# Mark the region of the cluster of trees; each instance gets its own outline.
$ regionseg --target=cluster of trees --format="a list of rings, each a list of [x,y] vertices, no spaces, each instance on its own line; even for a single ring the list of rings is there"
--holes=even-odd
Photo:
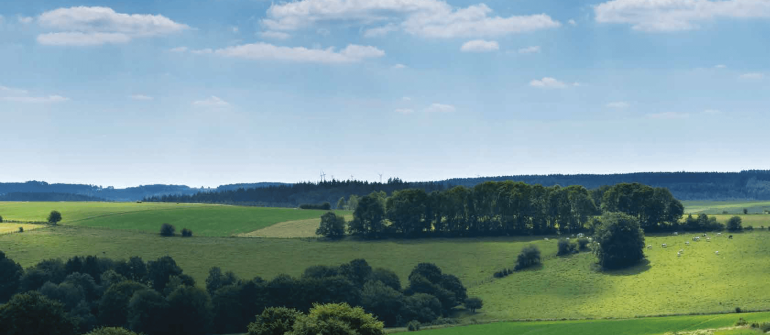
[[[638,184],[620,184],[595,189],[590,191],[581,186],[551,187],[506,181],[502,182],[486,182],[471,188],[460,186],[444,191],[426,192],[420,189],[410,189],[395,191],[389,198],[385,192],[377,192],[355,199],[357,203],[352,221],[348,223],[347,233],[369,237],[389,236],[416,236],[430,234],[457,235],[492,235],[573,233],[583,231],[596,215],[606,212],[622,212],[637,218],[645,231],[656,231],[676,228],[685,207],[665,189]]]
[[[316,210],[331,210],[331,205],[328,201],[320,204],[302,204],[298,207],[301,209]]]
[[[52,312],[58,315],[58,327],[65,334],[83,333],[100,326],[121,327],[146,335],[228,333],[244,333],[252,320],[266,308],[281,306],[313,315],[312,307],[316,304],[341,303],[361,307],[389,326],[403,325],[410,321],[429,322],[448,314],[450,310],[465,303],[467,296],[465,288],[457,277],[444,273],[433,264],[418,264],[410,274],[408,287],[402,288],[398,275],[386,269],[370,267],[366,261],[358,259],[339,266],[316,266],[307,268],[300,278],[280,275],[268,281],[258,277],[248,280],[239,278],[231,272],[224,273],[217,267],[211,269],[204,288],[196,286],[195,279],[188,277],[169,255],[147,263],[138,257],[118,261],[92,256],[45,260],[25,270],[0,251],[0,303],[11,300],[0,308],[0,325],[27,325]],[[51,302],[55,302],[52,310],[37,314],[19,313],[18,303],[28,311]],[[4,330],[0,329],[1,334],[18,334]],[[472,301],[471,306],[480,307]]]
[[[0,194],[0,201],[40,201],[61,202],[59,201],[77,202],[92,201],[96,202],[107,201],[103,198],[85,195],[69,193],[63,193],[45,192],[41,193],[31,192],[10,192],[12,193]]]
[[[248,335],[274,335],[278,334],[299,335],[335,334],[346,335],[380,335],[384,334],[382,322],[377,320],[373,315],[367,313],[360,307],[352,307],[345,303],[330,303],[332,304],[315,305],[306,315],[297,310],[283,307],[273,307],[265,309],[262,314],[256,316],[256,321],[249,325]]]
[[[163,223],[161,226],[160,231],[160,235],[164,237],[171,237],[175,235],[176,230],[175,226],[172,225],[167,223]],[[191,230],[187,228],[183,228],[181,232],[181,236],[184,237],[192,237],[193,233],[192,230]]]

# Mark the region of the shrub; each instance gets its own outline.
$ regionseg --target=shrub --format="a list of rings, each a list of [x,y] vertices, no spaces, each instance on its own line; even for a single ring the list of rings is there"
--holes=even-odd
[[[578,249],[582,251],[587,249],[588,243],[589,245],[589,241],[587,238],[583,237],[579,238],[578,237],[577,243]]]
[[[748,324],[746,320],[744,318],[740,318],[738,319],[740,320],[736,321],[735,326],[744,326]]]
[[[606,213],[600,217],[602,224],[597,228],[596,235],[596,240],[599,244],[596,253],[600,265],[606,269],[616,269],[634,265],[640,262],[644,257],[644,235],[636,218],[622,213]]]
[[[742,221],[741,217],[737,216],[734,216],[729,219],[727,223],[727,230],[733,232],[742,230]]]
[[[327,202],[325,202],[321,204],[302,204],[298,207],[301,209],[320,210],[331,210],[331,204]]]
[[[62,216],[61,213],[55,210],[53,211],[51,211],[48,218],[48,222],[54,225],[55,225],[62,220]]]
[[[22,233],[24,232],[24,228],[23,227],[19,227],[19,232]]]
[[[344,236],[346,223],[343,216],[339,216],[332,212],[327,212],[321,216],[321,221],[319,227],[316,231],[316,235],[324,236],[330,238],[338,238]]]
[[[758,329],[763,333],[768,333],[766,332],[770,331],[770,322],[765,322],[761,323],[753,323],[751,324],[751,328]]]
[[[477,309],[481,309],[483,306],[483,302],[480,298],[476,297],[470,297],[466,299],[464,304],[466,308],[470,310],[475,313]]]
[[[752,231],[754,230],[754,227],[751,225],[747,226],[743,229],[747,230]]]
[[[736,313],[742,313],[742,311],[740,307],[736,307],[735,310]]]
[[[4,222],[3,221],[3,217],[1,215],[0,217],[0,223]]]
[[[4,335],[35,335],[39,334],[54,335],[73,335],[77,334],[75,321],[66,314],[62,303],[47,298],[38,292],[34,291],[15,295],[5,304],[0,307],[0,331]]]
[[[420,322],[415,320],[413,320],[407,323],[407,327],[408,331],[419,331],[421,326]]]
[[[181,232],[182,237],[192,237],[193,235],[193,234],[192,230],[186,229],[188,228],[183,228]]]
[[[172,225],[167,223],[163,223],[160,230],[160,235],[166,237],[174,236],[175,231],[175,227]]]
[[[570,241],[565,239],[560,239],[557,244],[558,249],[557,254],[559,256],[567,255],[570,254],[575,253],[576,249],[576,245],[574,243],[570,243]]]
[[[379,321],[371,314],[366,313],[362,307],[352,307],[345,303],[331,303],[322,305],[317,304],[312,307],[307,315],[300,315],[295,322],[291,334],[296,335],[339,334],[380,335],[384,334],[383,329],[383,323]]]
[[[539,250],[535,245],[530,245],[522,249],[521,253],[518,255],[516,264],[514,268],[516,271],[520,270],[539,264],[541,260],[541,255]]]
[[[123,328],[115,327],[103,327],[94,330],[84,335],[138,335],[137,333],[127,330]]]
[[[296,310],[283,307],[268,307],[270,308],[265,308],[261,314],[256,316],[256,321],[249,324],[248,329],[248,335],[281,335],[291,331],[296,320],[302,313]]]

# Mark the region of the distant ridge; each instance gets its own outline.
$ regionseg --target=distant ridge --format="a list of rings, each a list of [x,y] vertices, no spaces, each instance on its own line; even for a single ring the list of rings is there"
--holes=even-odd
[[[669,189],[675,197],[681,200],[720,200],[743,199],[770,200],[770,170],[746,170],[737,172],[646,172],[611,174],[567,174],[499,176],[468,178],[455,178],[437,181],[407,182],[394,177],[383,183],[373,183],[362,181],[344,181],[334,180],[321,183],[305,182],[295,184],[270,182],[244,183],[222,185],[216,188],[194,188],[183,185],[145,185],[120,189],[93,185],[77,184],[51,184],[39,181],[31,181],[23,183],[0,183],[0,195],[15,192],[48,193],[71,193],[101,198],[111,201],[135,201],[154,197],[173,196],[192,196],[200,193],[199,199],[217,203],[233,203],[233,196],[224,195],[243,189],[238,199],[248,203],[267,205],[294,206],[303,203],[329,202],[333,204],[342,196],[347,197],[352,194],[362,195],[374,191],[384,191],[389,193],[395,190],[414,187],[429,190],[444,189],[459,186],[471,187],[486,181],[499,181],[510,180],[546,186],[561,185],[581,185],[589,189],[625,182],[637,182],[656,187],[664,187]]]

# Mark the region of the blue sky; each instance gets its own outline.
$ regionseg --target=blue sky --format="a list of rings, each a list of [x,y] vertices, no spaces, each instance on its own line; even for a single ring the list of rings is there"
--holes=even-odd
[[[653,171],[729,171],[769,167],[767,124],[770,101],[770,0],[579,0],[453,1],[431,0],[307,0],[288,2],[245,0],[72,1],[0,1],[0,181],[38,180],[123,186],[162,183],[208,186],[240,182],[317,180],[321,169],[330,177],[378,180],[377,172],[407,180],[427,180],[484,175]]]

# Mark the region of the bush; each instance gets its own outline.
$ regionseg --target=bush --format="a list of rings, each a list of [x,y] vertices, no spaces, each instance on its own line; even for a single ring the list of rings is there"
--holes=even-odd
[[[736,321],[735,326],[744,326],[748,324],[748,323],[744,318],[740,318],[738,319],[740,320]]]
[[[193,235],[193,234],[192,230],[186,229],[188,228],[183,228],[181,232],[182,237],[192,237]]]
[[[557,244],[558,250],[556,255],[561,256],[575,253],[576,251],[576,245],[568,240],[564,239],[560,239]]]
[[[34,291],[15,295],[5,304],[0,307],[0,332],[4,335],[36,335],[40,334],[53,335],[73,335],[77,334],[75,322],[66,314],[62,303],[47,298],[38,292]]]
[[[466,309],[468,309],[475,313],[477,309],[481,309],[483,306],[483,302],[480,298],[476,297],[470,297],[466,299],[464,304]]]
[[[123,328],[115,327],[103,327],[94,330],[84,335],[138,335],[137,333],[127,330]]]
[[[740,307],[736,307],[735,310],[736,313],[742,313],[742,311]]]
[[[640,262],[644,257],[644,235],[639,225],[639,221],[635,218],[626,214],[620,213],[606,213],[600,217],[601,223],[596,232],[596,240],[599,245],[596,251],[600,266],[606,269],[616,269],[634,265]]]
[[[755,228],[751,225],[749,225],[744,228],[744,229],[749,231],[753,231],[754,229]]]
[[[419,331],[421,326],[420,322],[415,320],[413,320],[407,323],[407,327],[408,331]]]
[[[770,331],[770,322],[764,322],[762,323],[753,323],[751,324],[751,328],[758,329],[763,333],[766,333]]]
[[[541,260],[541,255],[539,250],[535,245],[530,245],[522,249],[521,253],[518,255],[516,264],[514,268],[516,271],[520,270],[539,264]]]
[[[1,215],[0,217],[0,223],[4,222],[3,221],[3,217]]]
[[[320,210],[331,210],[331,206],[329,202],[325,202],[321,204],[302,204],[298,207],[301,209]]]
[[[583,250],[587,250],[587,245],[588,247],[589,242],[588,238],[582,237],[580,238],[578,238],[577,242],[578,250],[585,251]]]
[[[175,232],[175,227],[172,225],[167,223],[163,223],[160,230],[160,235],[165,237],[169,237],[174,236]]]
[[[256,321],[249,324],[248,329],[248,335],[282,335],[291,331],[296,320],[302,313],[294,309],[282,307],[268,307],[270,308],[265,308],[261,314],[256,316]]]
[[[383,323],[379,321],[371,314],[366,313],[362,307],[352,307],[345,303],[331,303],[322,305],[317,304],[311,309],[307,315],[300,315],[294,324],[291,334],[296,335],[339,334],[378,335],[384,334],[383,329]]]
[[[23,227],[19,227],[19,232],[22,233],[24,232],[24,228]]]
[[[737,216],[733,216],[728,220],[727,225],[727,230],[733,232],[742,230],[742,221],[741,217]]]

